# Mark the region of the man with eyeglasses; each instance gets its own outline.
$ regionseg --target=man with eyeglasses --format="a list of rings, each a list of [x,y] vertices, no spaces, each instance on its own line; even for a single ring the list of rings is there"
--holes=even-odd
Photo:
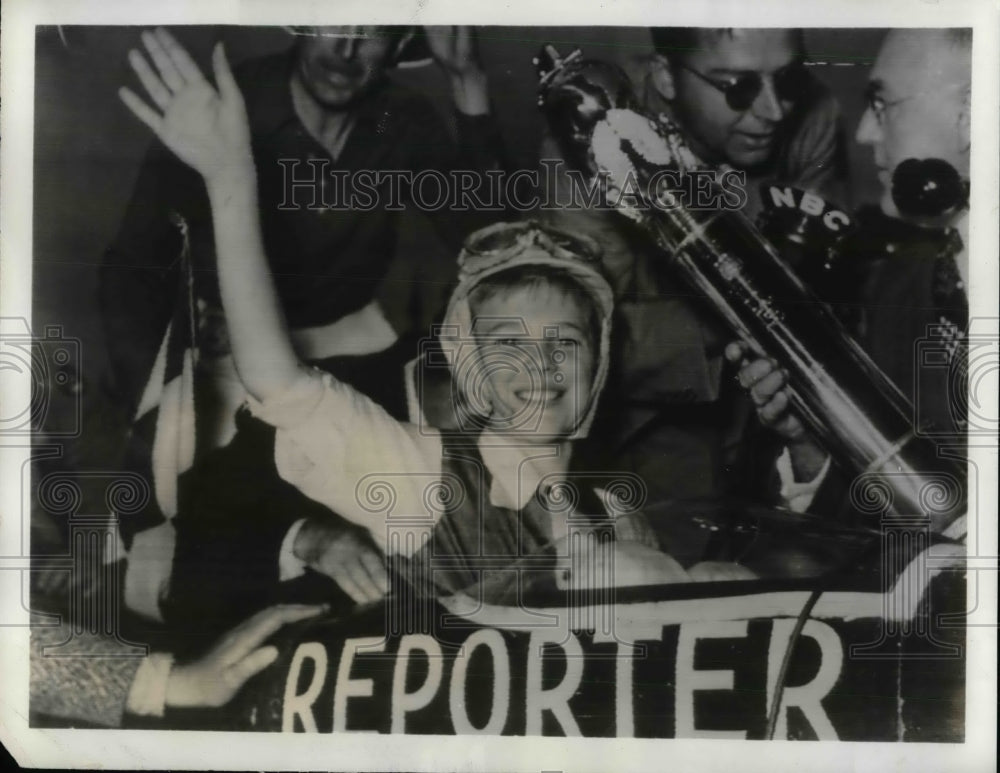
[[[360,389],[397,416],[406,415],[403,367],[432,321],[455,274],[454,262],[429,247],[418,261],[396,257],[402,226],[414,227],[398,210],[411,199],[401,183],[377,183],[371,207],[337,201],[339,181],[331,173],[487,171],[501,166],[499,132],[490,111],[486,77],[471,27],[289,27],[295,43],[284,51],[244,62],[235,71],[249,114],[258,180],[263,235],[285,314],[299,355]],[[220,616],[241,614],[240,602],[260,603],[278,577],[278,547],[289,524],[307,512],[314,516],[298,540],[315,542],[313,553],[340,549],[346,556],[338,582],[360,601],[378,595],[380,557],[370,544],[283,486],[274,471],[269,435],[235,412],[245,396],[230,359],[215,280],[211,217],[203,182],[159,143],[154,143],[143,163],[123,224],[102,265],[100,295],[111,365],[113,401],[129,421],[135,416],[128,463],[156,484],[157,497],[124,527],[136,569],[126,581],[126,603],[141,614],[157,617],[164,574],[151,569],[170,565],[162,556],[173,549],[174,529],[162,519],[177,512],[177,566],[171,586],[177,599],[216,605]],[[456,140],[430,100],[389,78],[390,69],[433,60],[442,68],[455,112]],[[192,327],[196,318],[198,366],[193,390],[183,391],[184,378],[175,378],[179,356],[163,336]],[[456,252],[464,236],[482,223],[478,212],[463,216],[445,209],[427,212],[439,237]],[[263,571],[228,571],[251,564],[254,556],[233,554],[234,534],[241,530],[260,534]],[[164,30],[143,32],[143,43],[156,62],[162,60],[171,41]],[[223,565],[214,594],[204,594],[203,574]],[[134,51],[130,56],[140,79],[149,67]],[[362,593],[350,579],[352,571],[364,582]],[[212,500],[212,490],[226,490],[226,497]]]
[[[589,234],[602,244],[606,266],[616,291],[618,341],[610,383],[592,435],[598,438],[610,469],[628,468],[645,479],[651,502],[700,498],[777,501],[779,485],[773,464],[778,451],[767,441],[766,452],[757,453],[750,436],[757,432],[751,406],[735,386],[722,355],[733,334],[669,269],[646,235],[614,213],[565,209],[543,213],[555,224]],[[727,165],[746,174],[744,213],[753,218],[763,208],[759,191],[762,182],[782,183],[837,199],[843,178],[843,156],[836,101],[807,70],[801,31],[789,29],[652,28],[653,54],[628,58],[625,65],[643,109],[652,115],[664,113],[683,130],[688,145],[707,165]],[[569,201],[569,185],[557,178],[558,201]],[[554,142],[545,141],[542,157],[558,157]]]
[[[866,91],[867,107],[856,130],[856,142],[871,147],[881,189],[878,205],[861,207],[856,216],[857,231],[843,249],[852,295],[843,301],[858,307],[855,335],[876,363],[915,405],[914,430],[935,435],[961,454],[964,445],[967,405],[963,340],[968,319],[968,205],[970,170],[971,31],[966,29],[891,30],[881,45]],[[847,519],[855,517],[846,493],[850,484],[847,472],[828,468],[826,453],[811,441],[797,417],[789,409],[783,372],[772,362],[757,359],[741,368],[739,379],[751,394],[763,423],[775,429],[787,441],[798,478],[811,484],[804,488],[814,511]],[[726,355],[738,362],[747,352],[734,344]],[[929,352],[934,359],[920,360],[921,352]]]

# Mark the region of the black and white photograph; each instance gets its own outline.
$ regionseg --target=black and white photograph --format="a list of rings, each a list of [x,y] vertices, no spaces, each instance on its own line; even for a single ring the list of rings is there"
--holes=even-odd
[[[10,755],[25,767],[538,771],[720,769],[995,770],[998,380],[998,10],[987,2],[895,2],[877,10],[853,3],[684,6],[643,2],[480,9],[445,3],[148,6],[12,2],[3,30],[0,365],[0,735]]]

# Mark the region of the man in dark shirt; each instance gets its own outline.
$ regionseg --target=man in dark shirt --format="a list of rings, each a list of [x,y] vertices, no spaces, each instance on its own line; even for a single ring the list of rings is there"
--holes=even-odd
[[[449,74],[456,110],[457,146],[430,101],[387,80],[387,70],[405,51],[413,30],[401,38],[398,31],[324,29],[300,35],[290,51],[249,62],[236,70],[252,127],[266,245],[288,322],[308,359],[377,351],[437,312],[433,307],[416,316],[396,296],[378,294],[396,249],[399,212],[385,203],[406,200],[406,190],[390,192],[388,179],[373,193],[371,207],[345,207],[335,199],[336,173],[408,171],[497,168],[500,151],[496,126],[488,112],[485,76],[466,37],[466,51],[436,32],[428,38]],[[217,305],[210,215],[202,182],[156,142],[145,160],[119,234],[107,252],[101,274],[101,300],[112,364],[116,399],[135,412],[177,299],[181,244],[178,216],[188,225],[196,297],[211,306]],[[443,293],[454,270],[453,253],[418,256],[424,283]],[[428,213],[453,247],[475,226],[444,208]],[[338,320],[348,335],[324,335],[322,328]],[[370,331],[367,347],[351,340],[360,329]],[[392,269],[407,274],[413,266]],[[361,324],[347,327],[346,318]]]

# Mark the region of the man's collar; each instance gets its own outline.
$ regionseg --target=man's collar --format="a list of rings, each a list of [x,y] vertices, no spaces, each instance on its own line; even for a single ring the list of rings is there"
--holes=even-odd
[[[285,52],[252,61],[237,70],[237,79],[246,98],[250,124],[257,141],[268,139],[291,123],[299,122],[293,107],[289,85],[295,62],[293,47]]]

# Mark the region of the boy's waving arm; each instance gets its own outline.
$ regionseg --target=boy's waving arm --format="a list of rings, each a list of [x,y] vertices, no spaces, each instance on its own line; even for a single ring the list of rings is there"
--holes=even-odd
[[[204,177],[212,208],[220,286],[235,362],[247,392],[262,402],[283,392],[296,378],[299,368],[265,255],[259,220],[256,175],[251,148],[249,126],[241,93],[233,77],[220,42],[213,51],[213,66],[217,88],[209,83],[189,55],[165,29],[142,33],[152,67],[140,51],[130,51],[130,62],[155,108],[125,87],[118,92],[128,108],[154,132],[167,147]]]

